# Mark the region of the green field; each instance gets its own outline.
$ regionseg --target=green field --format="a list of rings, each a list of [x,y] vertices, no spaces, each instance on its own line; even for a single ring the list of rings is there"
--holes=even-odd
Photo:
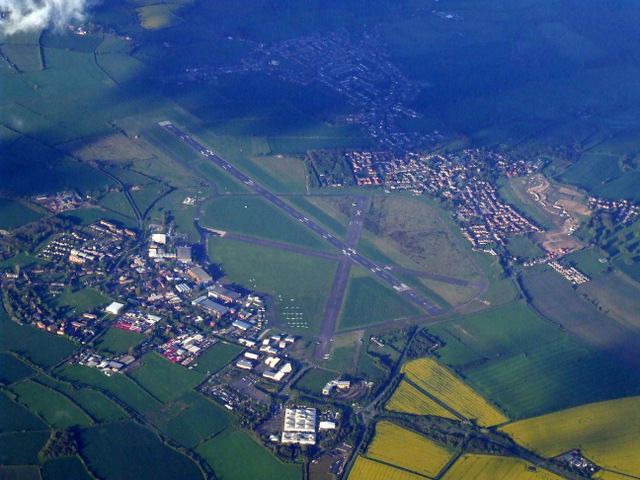
[[[84,426],[92,425],[92,419],[77,405],[65,396],[53,390],[33,381],[29,381],[11,387],[11,391],[17,395],[17,401],[24,405],[32,411],[42,417],[48,424],[57,429],[61,429],[77,425]]]
[[[223,197],[215,199],[204,206],[201,221],[203,226],[231,232],[238,233],[301,246],[307,248],[333,252],[335,251],[330,245],[313,234],[295,220],[289,217],[261,197]]]
[[[279,324],[288,324],[287,329],[313,333],[319,330],[323,317],[324,310],[337,266],[336,262],[256,245],[244,243],[223,238],[211,238],[209,242],[209,255],[212,262],[219,263],[229,280],[259,292],[267,292],[275,298]],[[287,307],[291,308],[295,307],[303,315],[295,317],[301,320],[291,321],[285,314]]]
[[[189,448],[195,448],[210,438],[218,434],[231,425],[235,418],[229,411],[210,400],[201,394],[192,391],[186,393],[172,402],[147,414],[147,419],[176,441]]]
[[[241,352],[243,348],[234,344],[223,342],[218,342],[213,346],[206,350],[197,360],[197,362],[194,367],[195,370],[204,374],[212,374],[218,371],[228,364],[231,360]]]
[[[583,284],[578,288],[578,292],[586,296],[598,306],[606,314],[617,321],[624,326],[635,331],[640,330],[640,317],[638,314],[640,311],[640,288],[635,284],[630,282],[623,276],[615,272]]]
[[[87,384],[104,390],[138,412],[143,413],[158,407],[160,403],[130,379],[123,375],[115,375],[108,377],[96,369],[80,365],[65,365],[55,370],[56,375],[72,382],[78,382],[81,384]]]
[[[540,319],[524,303],[517,303],[429,328],[429,332],[443,342],[444,346],[436,351],[442,361],[460,373],[472,387],[501,407],[512,418],[524,418],[543,413],[555,411],[589,402],[629,395],[639,390],[640,382],[630,369],[580,343],[565,333]]]
[[[56,307],[65,307],[77,314],[81,314],[95,309],[101,306],[105,306],[110,303],[110,299],[93,288],[88,287],[73,292],[69,289],[64,290],[60,295],[56,297],[55,301]]]
[[[34,369],[13,355],[6,353],[0,353],[0,384],[7,385],[21,380],[35,373]]]
[[[7,397],[4,393],[0,393],[0,432],[41,431],[48,430],[48,425],[25,407]]]
[[[602,276],[609,267],[607,262],[603,263],[598,260],[604,258],[596,248],[592,248],[583,250],[569,254],[565,258],[570,265],[574,266],[593,280]]]
[[[75,347],[70,341],[64,339],[59,336],[39,330],[34,327],[25,325],[20,325],[10,320],[3,308],[0,308],[0,351],[10,351],[26,358],[30,361],[42,367],[49,367],[54,365],[72,353]]]
[[[299,480],[302,476],[301,466],[283,464],[269,453],[246,434],[234,428],[229,428],[204,444],[197,448],[197,452],[204,457],[213,468],[218,478],[226,480],[241,480],[257,478],[264,480]],[[225,452],[223,456],[219,454]]]
[[[509,239],[507,249],[510,255],[519,259],[534,259],[544,256],[544,251],[528,238],[524,236],[517,236]]]
[[[353,267],[351,275],[346,291],[342,310],[339,319],[339,329],[346,329],[371,325],[406,317],[422,315],[422,311],[399,295],[360,267]]]
[[[111,328],[94,343],[97,350],[102,350],[117,355],[127,353],[130,348],[134,348],[144,342],[148,337],[143,334],[113,327]]]
[[[0,198],[0,229],[12,229],[36,220],[42,217],[42,215],[21,203],[17,201],[3,198]]]
[[[308,393],[318,395],[321,393],[323,388],[329,381],[337,379],[338,375],[334,372],[317,368],[313,368],[305,373],[295,384],[294,387],[298,390]]]
[[[156,352],[149,352],[142,357],[143,365],[129,374],[135,381],[161,401],[166,402],[172,401],[204,380],[204,375],[171,362]]]
[[[501,428],[518,442],[545,457],[555,456],[575,448],[580,449],[582,454],[600,466],[615,471],[635,476],[640,475],[640,458],[637,454],[640,444],[640,418],[637,414],[640,403],[640,396],[585,405],[539,417],[528,419]]]
[[[50,435],[49,431],[41,432],[5,433],[0,434],[0,465],[38,465],[38,454],[44,446]]]
[[[185,456],[162,444],[159,438],[146,429],[131,421],[105,424],[81,430],[81,454],[90,470],[99,478],[125,480],[138,480],[142,478],[152,478],[160,480],[173,480],[177,478],[188,480],[195,479],[202,479],[203,475],[195,463]]]
[[[87,471],[79,457],[61,457],[46,461],[42,466],[42,476],[43,480],[92,480],[93,478]]]

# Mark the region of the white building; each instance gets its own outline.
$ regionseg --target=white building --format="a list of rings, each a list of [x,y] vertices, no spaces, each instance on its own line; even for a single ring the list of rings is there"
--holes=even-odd
[[[118,315],[121,310],[124,306],[124,304],[116,302],[112,302],[109,306],[106,307],[105,311],[114,315]]]
[[[285,408],[284,426],[281,439],[282,443],[315,444],[316,440],[316,417],[317,413],[315,408]]]

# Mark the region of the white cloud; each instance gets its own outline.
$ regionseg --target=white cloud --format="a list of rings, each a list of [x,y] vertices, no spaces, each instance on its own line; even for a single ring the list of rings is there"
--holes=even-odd
[[[62,28],[72,20],[78,21],[82,20],[88,7],[93,4],[92,0],[0,0],[0,11],[4,15],[0,22],[0,33],[10,34],[23,31],[42,29],[47,27]]]

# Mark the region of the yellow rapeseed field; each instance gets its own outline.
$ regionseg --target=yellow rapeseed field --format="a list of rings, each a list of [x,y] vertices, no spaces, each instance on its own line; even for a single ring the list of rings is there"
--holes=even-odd
[[[452,452],[429,439],[390,422],[382,421],[377,424],[375,436],[366,453],[366,457],[394,465],[418,473],[429,476],[436,476],[453,456]]]
[[[348,480],[425,480],[424,477],[417,475],[383,464],[362,457],[358,457],[349,475]]]
[[[501,430],[510,435],[517,442],[546,457],[551,457],[575,448],[579,448],[586,457],[602,467],[640,477],[640,396],[589,404],[518,422],[505,426]]]
[[[442,480],[562,480],[562,478],[550,472],[544,470],[538,469],[534,471],[528,469],[532,464],[516,458],[485,455],[467,454],[460,457],[444,476]]]
[[[430,415],[453,419],[457,419],[457,417],[427,396],[419,390],[405,381],[402,381],[387,404],[385,409],[398,412],[419,415]]]
[[[599,480],[633,480],[633,478],[625,475],[607,471],[602,470],[595,474],[593,478]]]
[[[506,422],[509,419],[461,380],[431,358],[420,358],[407,363],[402,368],[407,378],[464,417],[476,420],[480,426],[492,426]]]

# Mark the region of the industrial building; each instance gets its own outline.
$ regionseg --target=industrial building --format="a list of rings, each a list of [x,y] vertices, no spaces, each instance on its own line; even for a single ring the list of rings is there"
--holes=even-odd
[[[285,408],[284,426],[281,439],[282,443],[315,444],[316,440],[316,422],[317,412],[315,408]]]

